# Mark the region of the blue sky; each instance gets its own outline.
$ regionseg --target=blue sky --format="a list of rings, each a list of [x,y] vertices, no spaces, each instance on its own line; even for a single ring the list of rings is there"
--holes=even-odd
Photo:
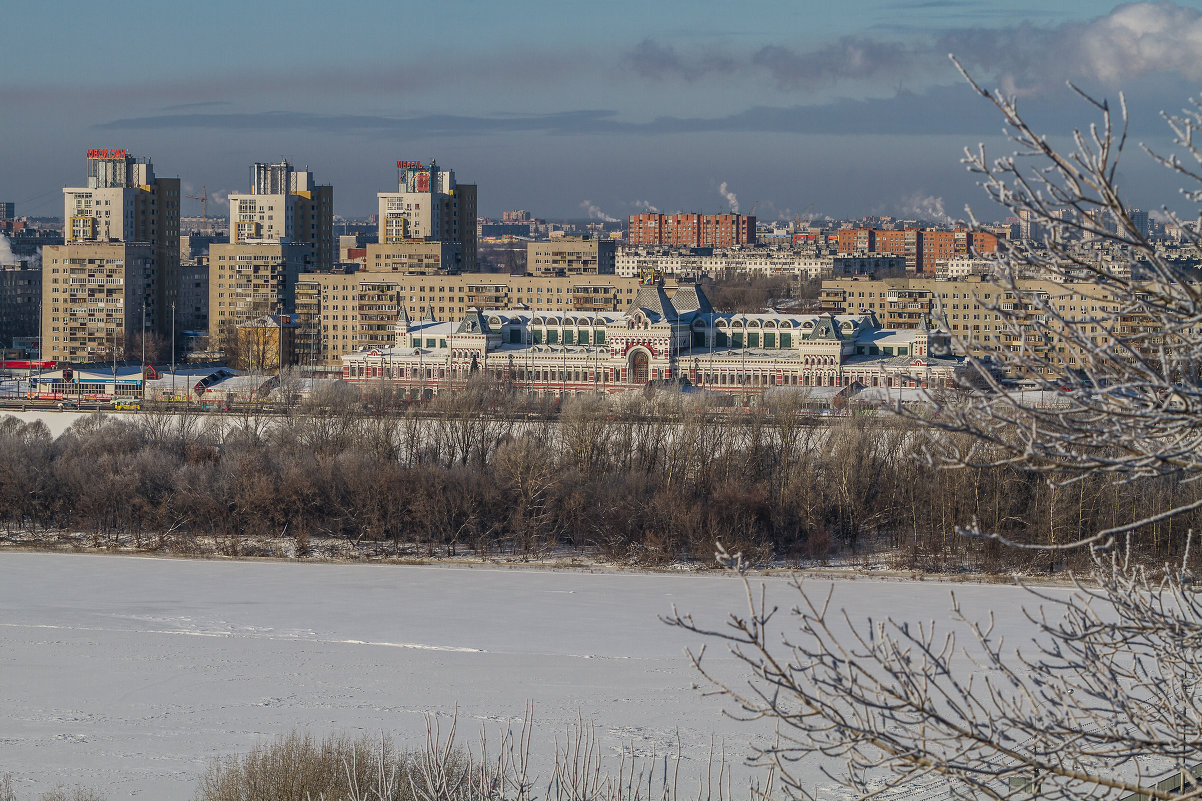
[[[626,215],[642,209],[720,211],[736,204],[764,219],[814,213],[847,216],[947,212],[958,217],[967,202],[985,219],[998,217],[958,161],[964,146],[984,142],[994,153],[1006,151],[998,116],[966,87],[946,57],[954,51],[984,83],[1014,92],[1053,137],[1093,121],[1087,108],[1067,95],[1066,79],[1106,97],[1128,92],[1134,138],[1163,149],[1169,145],[1158,109],[1180,110],[1202,79],[1202,9],[1197,1],[1112,5],[1066,0],[1053,3],[959,0],[844,0],[840,2],[478,2],[220,2],[185,4],[150,2],[9,4],[0,15],[4,45],[0,50],[0,199],[17,201],[19,214],[61,214],[61,186],[81,183],[86,148],[118,146],[153,159],[157,172],[218,194],[246,188],[248,163],[286,157],[335,187],[336,213],[357,217],[375,211],[375,192],[394,189],[396,159],[436,159],[466,182],[478,182],[481,214],[522,207],[542,216]],[[1183,208],[1176,182],[1134,151],[1119,176],[1131,206]],[[184,213],[199,213],[199,204],[185,201]]]

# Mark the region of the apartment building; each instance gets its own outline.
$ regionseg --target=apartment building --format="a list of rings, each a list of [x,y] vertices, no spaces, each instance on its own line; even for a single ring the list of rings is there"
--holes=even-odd
[[[647,276],[665,276],[695,280],[702,277],[723,278],[738,275],[765,277],[783,276],[795,279],[812,279],[905,270],[905,258],[891,254],[855,253],[832,255],[790,250],[771,250],[764,248],[733,249],[713,252],[672,251],[650,252],[646,249],[625,247],[619,249],[615,259],[615,273],[624,277]]]
[[[40,268],[29,267],[21,263],[11,264],[0,264],[0,350],[15,347],[14,339],[37,337],[39,333],[42,292],[42,272]]]
[[[152,261],[147,267],[150,282],[146,297],[139,300],[139,308],[144,302],[148,328],[169,335],[170,315],[164,312],[178,301],[180,252],[179,237],[180,180],[156,177],[151,160],[136,158],[123,149],[90,149],[86,158],[87,178],[84,187],[64,187],[64,246],[89,245],[93,243],[145,243],[151,247]],[[87,259],[91,256],[66,257]]]
[[[221,337],[228,327],[270,314],[294,312],[295,288],[300,275],[316,268],[314,251],[309,243],[262,242],[214,244],[210,246],[208,280],[208,328],[211,339]]]
[[[615,275],[615,267],[616,243],[610,240],[601,240],[586,235],[582,236],[567,236],[547,241],[527,243],[527,273],[538,276]]]
[[[76,363],[122,360],[134,355],[126,350],[141,330],[144,309],[149,323],[149,305],[153,302],[158,260],[155,247],[149,243],[109,242],[77,243],[43,248],[41,334],[43,359]]]
[[[333,231],[333,187],[326,185],[317,185],[310,170],[296,170],[287,160],[276,163],[256,163],[250,167],[250,192],[229,194],[230,216],[230,244],[286,243],[307,245],[313,250],[313,261],[318,269],[330,269],[336,262],[337,252]]]
[[[407,275],[371,271],[315,273],[300,276],[297,281],[295,309],[302,326],[296,335],[300,363],[318,365],[337,365],[342,355],[366,347],[386,346],[391,340],[391,327],[401,309],[412,319],[450,320],[465,316],[470,309],[490,310],[521,307],[541,311],[603,312],[624,310],[640,289],[639,279],[597,275],[563,276],[514,276],[497,273],[481,273],[450,275]]]
[[[430,275],[458,273],[462,260],[462,245],[457,242],[423,241],[418,240],[389,243],[370,243],[364,247],[363,268],[373,272],[388,272],[409,275]]]
[[[453,170],[441,169],[434,160],[427,166],[418,161],[397,161],[398,191],[378,194],[379,244],[384,245],[397,245],[408,242],[437,242],[458,246],[453,252],[458,261],[443,264],[447,272],[474,272],[477,268],[478,249],[477,236],[477,185],[457,183]]]
[[[1008,312],[1022,311],[1021,300],[981,276],[970,276],[960,280],[939,280],[928,278],[896,278],[877,280],[866,278],[831,279],[823,282],[820,299],[822,311],[838,314],[867,313],[875,315],[883,327],[893,329],[917,329],[932,326],[944,329],[970,345],[969,354],[982,358],[996,351],[1016,351],[1023,346],[1035,352],[1060,354],[1063,369],[1072,369],[1080,364],[1079,354],[1070,343],[1028,330],[1016,330],[1004,324],[1001,314],[985,307],[994,305]],[[1077,321],[1092,345],[1105,346],[1113,342],[1106,330],[1106,323],[1118,310],[1119,300],[1093,284],[1083,282],[1078,284],[1044,280],[1019,281],[1020,291],[1036,293],[1054,301],[1058,313],[1068,320]],[[1126,330],[1134,330],[1137,321],[1126,320]]]
[[[908,272],[918,275],[935,273],[938,262],[954,257],[997,252],[998,237],[993,233],[957,228],[952,231],[910,228],[899,230],[856,228],[839,230],[837,234],[837,247],[840,254],[876,253],[903,256],[906,260],[906,268]]]
[[[663,246],[677,248],[716,247],[732,247],[738,245],[754,245],[757,241],[756,217],[734,214],[703,215],[698,213],[684,213],[667,215],[658,213],[629,215],[626,234],[626,244],[632,246]]]

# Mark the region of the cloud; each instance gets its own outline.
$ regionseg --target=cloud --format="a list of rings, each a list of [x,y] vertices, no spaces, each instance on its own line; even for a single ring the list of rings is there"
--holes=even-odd
[[[918,63],[933,61],[928,51],[919,51],[912,46],[896,42],[858,37],[844,37],[831,44],[815,50],[799,52],[787,47],[776,45],[763,47],[751,57],[751,64],[767,71],[779,86],[789,89],[823,86],[846,80],[878,79],[882,77],[895,78],[902,74],[912,72]]]
[[[1202,11],[1164,0],[1121,5],[1096,19],[1041,26],[1028,21],[1006,26],[961,27],[901,36],[849,36],[809,49],[782,41],[740,54],[709,55],[706,49],[696,54],[678,51],[673,45],[647,38],[623,55],[623,65],[645,78],[694,80],[697,76],[719,69],[729,73],[765,74],[782,90],[819,92],[847,82],[888,81],[891,86],[911,81],[946,83],[951,75],[944,57],[950,51],[978,76],[1019,94],[1036,94],[1060,87],[1065,81],[1100,82],[1109,88],[1150,74],[1175,73],[1190,81],[1202,80]],[[961,8],[965,5],[954,0],[932,0],[902,5],[906,8]]]
[[[293,95],[314,99],[325,98],[373,103],[427,94],[447,89],[459,90],[475,82],[499,84],[537,81],[542,86],[568,82],[595,68],[600,59],[585,45],[573,48],[515,48],[489,53],[475,53],[471,59],[439,59],[421,58],[386,60],[363,66],[313,66],[294,69],[255,69],[251,75],[235,72],[197,74],[163,79],[156,76],[123,82],[107,81],[89,75],[76,82],[38,84],[26,81],[0,82],[0,104],[19,102],[27,104],[93,103],[100,99],[106,104],[169,104],[160,109],[167,112],[231,106],[234,102]],[[178,98],[223,98],[178,104]]]
[[[205,101],[203,102],[196,102],[164,106],[161,110],[165,112],[180,111],[202,108],[208,108],[234,105],[228,101]]]
[[[683,58],[672,45],[663,43],[651,38],[645,38],[623,55],[623,66],[646,79],[657,80],[671,78],[693,81],[716,72],[734,73],[741,66],[734,57],[712,47],[709,47]]]
[[[421,138],[531,134],[555,136],[666,136],[689,137],[715,133],[822,135],[936,136],[945,135],[980,138],[998,135],[1002,126],[996,108],[976,97],[968,87],[958,83],[917,92],[901,92],[890,97],[779,106],[760,105],[713,116],[660,116],[644,120],[626,119],[616,109],[580,109],[544,114],[386,116],[284,111],[163,114],[115,119],[93,127],[102,131],[210,130],[215,131],[314,132],[326,135]],[[1022,112],[1035,127],[1051,135],[1065,133],[1095,118],[1092,108],[1073,98],[1062,85],[1059,90],[1025,99]],[[1193,87],[1176,82],[1149,78],[1141,90],[1128,95],[1132,134],[1158,136],[1166,133],[1157,113],[1162,108],[1176,106]]]
[[[820,134],[962,134],[994,133],[999,129],[996,113],[984,102],[972,102],[972,94],[965,86],[939,87],[921,95],[904,95],[878,100],[840,100],[824,104],[785,106],[758,106],[713,117],[662,116],[643,121],[624,120],[613,109],[581,109],[549,114],[508,114],[501,116],[431,115],[400,117],[281,111],[211,114],[166,114],[116,119],[93,127],[105,131],[205,129],[227,131],[307,131],[332,134],[421,137],[494,135],[505,133],[542,133],[550,135],[688,135],[718,132]],[[953,103],[962,107],[954,114],[946,113]]]

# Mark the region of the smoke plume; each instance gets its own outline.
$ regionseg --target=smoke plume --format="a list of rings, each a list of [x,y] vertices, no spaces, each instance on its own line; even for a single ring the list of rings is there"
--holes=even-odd
[[[931,220],[943,223],[953,223],[952,217],[945,212],[943,197],[915,194],[902,198],[901,209],[902,216],[908,216],[923,220]]]
[[[647,213],[659,213],[659,209],[648,201],[646,200],[635,200],[632,205],[636,208],[642,209]]]
[[[607,214],[601,209],[590,201],[586,199],[580,203],[580,207],[586,211],[589,219],[599,220],[605,222],[619,222],[618,219]]]
[[[6,235],[0,234],[0,265],[4,265],[15,264],[22,260],[17,257],[12,249],[10,241]]]
[[[726,200],[732,213],[738,214],[739,210],[739,205],[737,197],[734,193],[727,190],[727,182],[723,181],[719,186],[718,191]]]

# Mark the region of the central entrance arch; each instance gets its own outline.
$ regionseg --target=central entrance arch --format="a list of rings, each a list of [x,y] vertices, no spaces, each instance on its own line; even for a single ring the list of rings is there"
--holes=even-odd
[[[630,368],[631,382],[637,384],[646,384],[649,378],[649,356],[646,351],[640,349],[632,352],[630,359]]]

